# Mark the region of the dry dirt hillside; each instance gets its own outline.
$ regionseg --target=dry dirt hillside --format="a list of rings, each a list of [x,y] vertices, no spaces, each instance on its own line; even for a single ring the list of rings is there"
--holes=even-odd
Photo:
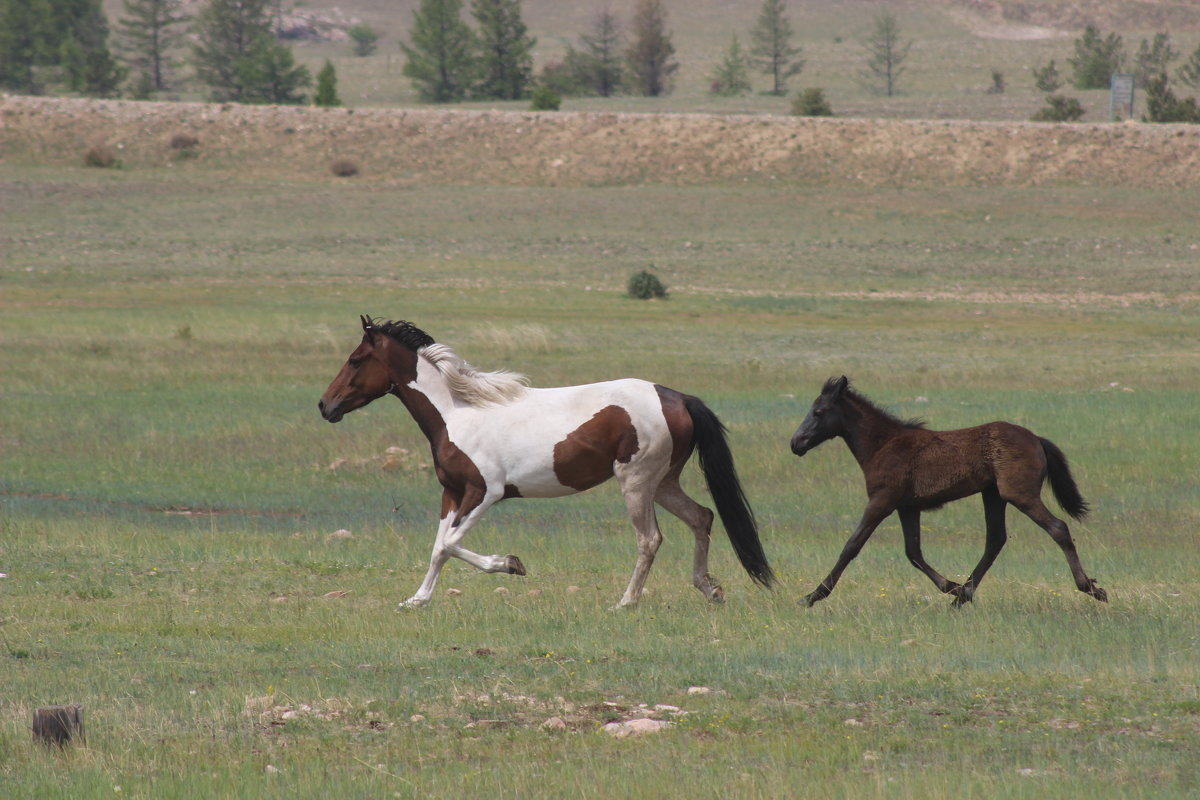
[[[855,182],[868,185],[929,184],[1190,186],[1200,181],[1200,126],[1126,124],[1057,124],[801,118],[787,117],[393,109],[358,110],[37,98],[8,96],[0,97],[0,160],[17,163],[81,164],[86,150],[99,144],[113,148],[125,169],[159,168],[204,169],[272,179],[335,180],[330,164],[341,159],[358,167],[353,180],[404,183],[576,185],[758,181]],[[180,134],[196,141],[182,150]]]

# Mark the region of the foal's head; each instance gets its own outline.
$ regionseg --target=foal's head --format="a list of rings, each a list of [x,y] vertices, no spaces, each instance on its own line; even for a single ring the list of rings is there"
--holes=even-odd
[[[827,380],[803,421],[791,439],[791,449],[798,456],[802,456],[820,444],[845,432],[846,420],[844,401],[849,390],[849,379],[844,376]]]
[[[417,366],[417,350],[434,343],[432,338],[408,322],[377,323],[367,316],[361,316],[363,338],[324,393],[318,405],[321,414],[328,422],[337,423],[345,414],[364,406],[394,389],[415,379]]]

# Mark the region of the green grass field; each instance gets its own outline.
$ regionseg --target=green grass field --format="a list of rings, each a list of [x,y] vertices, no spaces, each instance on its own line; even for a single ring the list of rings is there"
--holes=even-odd
[[[7,165],[0,187],[0,673],[0,783],[9,797],[732,797],[1193,797],[1200,788],[1200,632],[1198,386],[1195,190],[961,188],[918,190],[772,185],[574,189],[266,183],[188,173]],[[612,613],[634,563],[634,539],[614,485],[569,499],[501,503],[470,535],[473,550],[520,554],[531,574],[522,580],[449,565],[429,609],[396,612],[424,575],[440,500],[421,436],[397,402],[384,400],[332,427],[317,415],[316,401],[357,341],[359,313],[412,320],[480,367],[522,370],[539,386],[639,375],[702,396],[723,419],[780,584],[773,592],[753,587],[716,531],[713,564],[729,602],[712,607],[689,584],[691,535],[672,518],[642,605]],[[1010,541],[971,607],[957,612],[904,558],[898,524],[887,521],[827,601],[808,611],[797,603],[829,569],[864,503],[859,469],[837,441],[797,460],[786,444],[824,378],[842,373],[891,410],[946,429],[1002,418],[1026,425],[1064,448],[1094,515],[1072,528],[1085,566],[1111,596],[1106,606],[1075,592],[1062,554],[1030,521],[1010,513]],[[983,549],[982,505],[972,498],[925,517],[927,558],[950,577],[968,573]],[[60,752],[32,744],[29,729],[34,708],[72,701],[85,706],[87,742]],[[638,302],[622,296],[628,276],[653,267],[672,292],[666,301]],[[649,714],[674,724],[658,733],[617,740],[602,725]],[[695,469],[685,483],[703,497]]]

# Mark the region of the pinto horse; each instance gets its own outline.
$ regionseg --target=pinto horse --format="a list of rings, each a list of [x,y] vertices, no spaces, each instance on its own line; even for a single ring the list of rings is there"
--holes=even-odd
[[[319,412],[330,423],[388,393],[399,398],[429,441],[438,480],[443,488],[441,517],[427,574],[416,592],[400,606],[415,607],[428,604],[443,566],[452,555],[485,572],[526,575],[524,564],[514,555],[479,555],[461,546],[465,535],[491,505],[503,499],[521,497],[557,497],[582,492],[616,476],[637,536],[638,560],[618,607],[637,603],[662,538],[654,509],[655,502],[685,522],[694,533],[693,585],[712,601],[722,601],[725,592],[708,572],[708,551],[713,513],[686,495],[678,479],[693,450],[698,450],[701,469],[739,561],[755,582],[768,587],[774,578],[759,541],[755,519],[738,480],[721,421],[699,399],[646,381],[630,379],[559,388],[529,388],[522,376],[507,372],[481,372],[408,321],[381,322],[362,316],[363,338],[320,399]]]
[[[1050,441],[1012,423],[999,421],[964,429],[945,431],[927,430],[921,421],[902,421],[872,404],[843,377],[828,380],[791,440],[791,450],[799,457],[830,438],[842,437],[863,470],[868,496],[867,508],[830,573],[803,601],[809,607],[830,594],[850,560],[854,559],[879,524],[894,511],[898,512],[909,561],[933,581],[941,592],[953,595],[955,607],[971,601],[982,579],[1007,541],[1005,512],[1010,502],[1045,530],[1063,550],[1079,590],[1102,602],[1108,595],[1084,572],[1066,523],[1051,514],[1041,500],[1041,490],[1047,474],[1057,502],[1074,518],[1081,521],[1088,511],[1061,450]],[[925,562],[920,545],[920,513],[977,493],[982,493],[986,525],[985,553],[964,585],[948,580]]]

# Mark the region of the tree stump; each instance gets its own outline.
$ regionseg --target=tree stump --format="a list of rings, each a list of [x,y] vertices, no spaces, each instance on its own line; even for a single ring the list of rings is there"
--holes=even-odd
[[[54,744],[63,747],[69,742],[75,739],[84,740],[83,711],[82,706],[75,704],[41,707],[34,711],[32,732],[34,739],[49,745]]]

